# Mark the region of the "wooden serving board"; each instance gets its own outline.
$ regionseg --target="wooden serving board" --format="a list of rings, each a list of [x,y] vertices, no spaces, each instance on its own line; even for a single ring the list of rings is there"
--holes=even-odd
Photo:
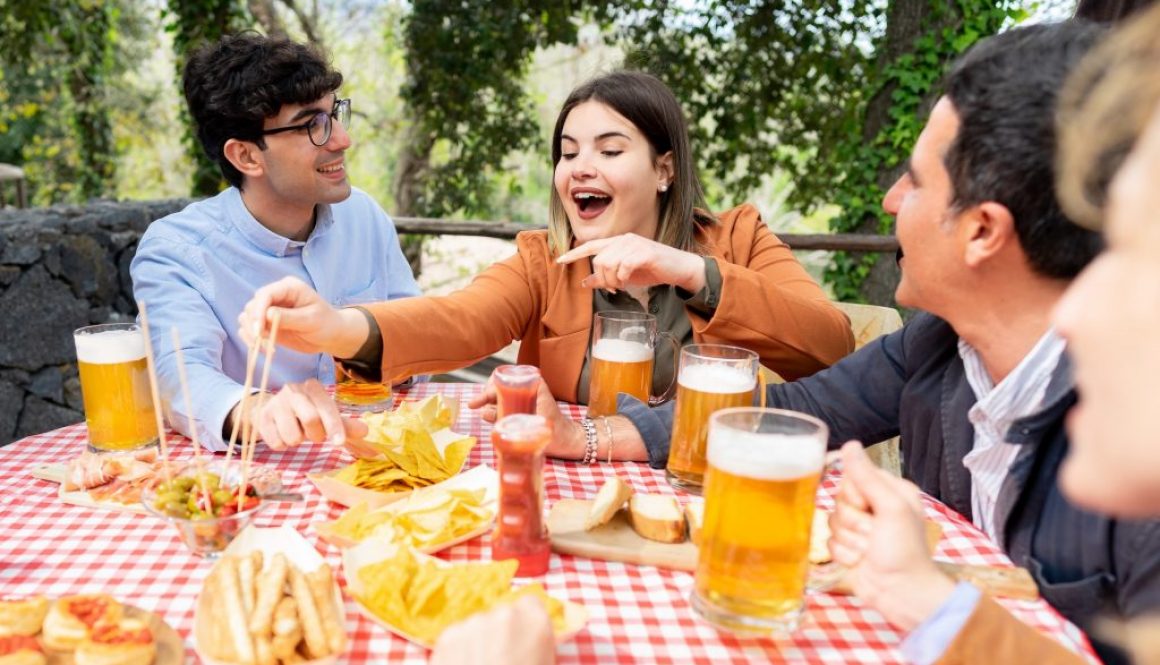
[[[689,541],[673,544],[652,541],[639,536],[628,523],[625,512],[621,510],[607,523],[589,531],[584,530],[584,522],[592,503],[588,500],[561,499],[552,506],[548,518],[548,527],[552,549],[561,553],[598,559],[654,566],[691,572],[695,570],[697,562],[697,547]]]
[[[143,514],[147,514],[145,508],[138,502],[126,504],[114,501],[99,501],[92,498],[87,490],[65,491],[64,482],[68,468],[68,464],[46,464],[32,468],[31,475],[35,478],[59,484],[58,496],[63,503],[94,508]]]
[[[592,502],[587,500],[562,499],[550,508],[548,526],[553,551],[565,554],[692,572],[696,569],[698,552],[696,545],[689,541],[673,544],[655,542],[639,536],[628,523],[625,511],[621,510],[606,524],[586,532],[583,526]],[[936,561],[939,569],[956,580],[968,581],[996,596],[1020,599],[1038,599],[1038,590],[1028,571],[1021,568],[973,565]],[[811,575],[821,581],[824,576],[836,575],[824,586],[829,593],[850,594],[851,589],[841,570],[830,567],[814,566]],[[927,536],[933,550],[942,531],[935,522],[926,521]]]
[[[129,605],[124,605],[124,614],[125,618],[139,619],[147,622],[153,634],[156,647],[156,655],[152,665],[180,665],[185,662],[184,644],[179,634],[157,614]],[[73,665],[75,661],[74,653],[68,652],[45,650],[47,665]]]

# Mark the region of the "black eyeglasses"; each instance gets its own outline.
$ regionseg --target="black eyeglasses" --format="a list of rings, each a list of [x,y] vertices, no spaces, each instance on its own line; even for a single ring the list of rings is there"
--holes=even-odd
[[[333,109],[329,113],[323,112],[318,112],[309,120],[301,124],[263,130],[261,135],[267,135],[302,129],[306,129],[310,140],[313,145],[320,147],[324,146],[329,140],[332,134],[334,120],[340,122],[345,128],[349,127],[351,112],[351,102],[350,98],[342,99],[335,98]]]

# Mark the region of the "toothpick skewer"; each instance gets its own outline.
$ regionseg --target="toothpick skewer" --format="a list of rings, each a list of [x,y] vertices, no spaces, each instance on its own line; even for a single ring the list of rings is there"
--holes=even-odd
[[[168,455],[166,434],[159,395],[159,384],[156,370],[146,307],[143,301],[137,300],[141,321],[142,331],[144,338],[147,367],[150,383],[151,395],[156,423],[158,429],[159,449],[164,476],[168,484],[172,481]]]
[[[261,337],[249,348],[247,356],[247,365],[243,390],[238,411],[238,416],[232,424],[231,433],[227,449],[227,453],[223,467],[223,477],[229,477],[229,467],[235,448],[235,444],[240,429],[242,433],[242,444],[243,448],[249,435],[249,425],[251,402],[251,392]],[[245,423],[244,427],[239,426]]]
[[[276,347],[276,337],[280,323],[281,311],[275,310],[272,317],[270,333],[266,340],[265,363],[263,368],[258,396],[258,411],[264,406],[273,357]],[[238,496],[238,510],[241,511],[245,490],[248,486],[248,475],[257,441],[257,431],[252,431],[249,440],[249,446],[243,445],[242,454],[242,467],[241,490]]]
[[[193,443],[195,464],[199,485],[203,495],[203,499],[208,509],[212,514],[212,501],[206,484],[198,431],[193,415],[192,402],[183,355],[180,336],[177,327],[172,327],[171,336],[176,359],[180,385],[183,394],[190,434]]]

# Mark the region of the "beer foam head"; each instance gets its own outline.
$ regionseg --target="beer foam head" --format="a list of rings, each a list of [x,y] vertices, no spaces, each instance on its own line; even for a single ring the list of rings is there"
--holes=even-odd
[[[89,334],[81,334],[74,336],[79,361],[91,364],[112,364],[137,360],[145,357],[145,351],[143,335],[140,330],[112,330]]]
[[[680,385],[690,389],[705,393],[733,394],[753,390],[757,379],[751,372],[727,365],[711,364],[694,364],[683,367],[680,371],[679,378]]]
[[[707,457],[710,465],[733,475],[761,480],[790,480],[821,472],[824,465],[825,455],[825,441],[812,436],[783,434],[764,434],[713,427],[709,432]]]
[[[643,343],[625,340],[609,338],[598,339],[593,348],[592,354],[594,358],[606,361],[628,363],[643,362],[653,359],[652,349]]]

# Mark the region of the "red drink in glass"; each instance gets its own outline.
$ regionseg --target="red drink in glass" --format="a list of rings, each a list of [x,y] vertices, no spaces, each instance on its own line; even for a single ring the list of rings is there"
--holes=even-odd
[[[550,441],[551,431],[543,415],[515,414],[499,419],[492,433],[492,442],[496,452],[499,477],[499,493],[497,523],[493,532],[491,546],[493,560],[516,559],[519,563],[516,575],[520,577],[544,575],[548,567],[550,548],[546,527],[542,520],[543,500],[543,452]]]
[[[511,414],[536,414],[536,399],[541,377],[538,367],[529,365],[505,365],[496,368],[492,373],[493,384],[497,392],[497,420]]]

